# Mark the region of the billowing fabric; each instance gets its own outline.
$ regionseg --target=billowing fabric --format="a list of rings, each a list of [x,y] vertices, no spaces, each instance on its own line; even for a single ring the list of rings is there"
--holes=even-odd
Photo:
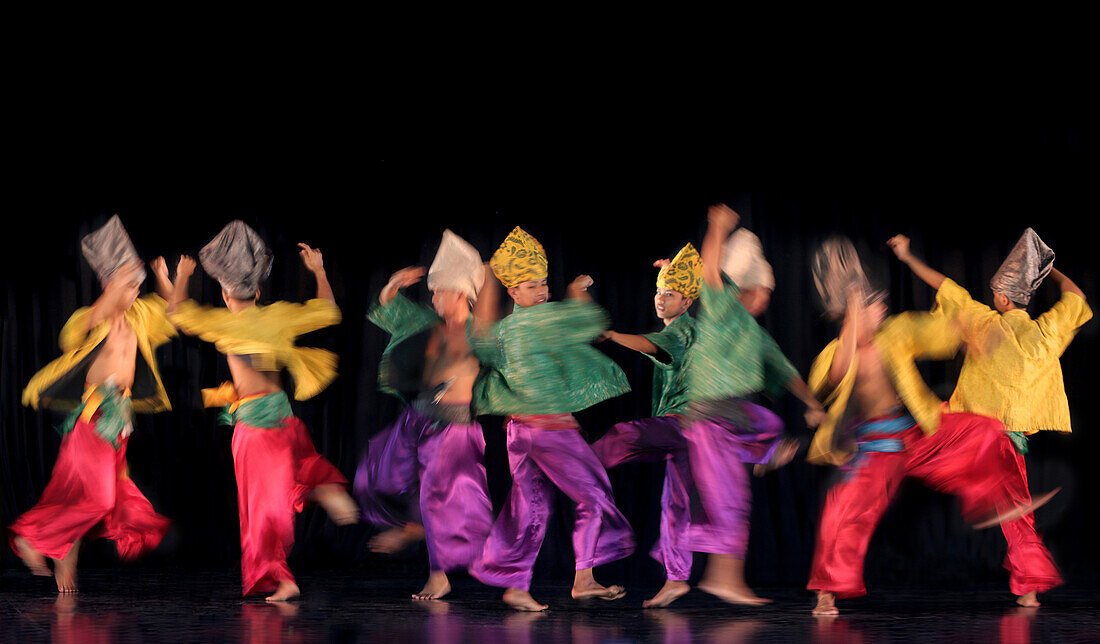
[[[399,292],[383,307],[375,297],[366,318],[391,336],[381,358],[378,377],[378,389],[406,401],[410,400],[420,393],[422,383],[426,337],[420,343],[413,340],[444,322],[432,307],[412,302]]]
[[[676,415],[643,419],[616,424],[602,437],[592,445],[592,450],[605,468],[609,469],[625,463],[651,463],[664,461],[666,465],[661,501],[660,536],[649,554],[665,568],[667,580],[687,581],[691,573],[692,551],[685,543],[690,517],[690,498],[691,482],[686,441],[680,432],[681,418]]]
[[[1016,595],[1022,595],[1032,592],[1044,592],[1063,583],[1057,567],[1037,531],[1035,525],[1034,514],[1028,513],[1020,518],[1002,523],[1000,527],[1006,539],[1007,551],[1004,566],[1010,573],[1010,591]],[[1029,505],[1033,502],[1028,487],[1026,466],[1023,454],[1018,450],[1013,455],[1021,483],[1009,488],[1009,501],[1012,505],[1023,506]],[[1020,435],[1009,432],[1009,436]]]
[[[739,228],[725,242],[722,253],[722,270],[737,286],[743,290],[755,287],[762,287],[774,290],[775,280],[771,265],[765,259],[761,242],[757,236],[745,228]]]
[[[442,240],[427,274],[427,286],[430,291],[443,290],[461,292],[471,301],[475,301],[484,281],[484,269],[480,255],[473,246],[448,229],[444,231]]]
[[[826,313],[832,317],[842,317],[847,306],[848,291],[855,285],[867,297],[876,298],[882,295],[873,291],[856,251],[848,237],[834,236],[824,241],[815,252],[812,262],[812,271],[816,288]]]
[[[99,434],[95,426],[105,409],[101,408],[91,419],[78,419],[72,430],[63,438],[50,480],[36,505],[18,518],[10,528],[11,536],[21,536],[46,557],[62,560],[76,541],[82,538],[103,537],[114,541],[120,558],[129,561],[156,547],[167,531],[170,521],[155,512],[152,506],[129,477],[126,459],[127,436],[119,436],[117,448]]]
[[[695,321],[686,311],[658,332],[652,333],[643,336],[662,351],[664,355],[652,356],[645,354],[654,364],[653,390],[651,407],[653,416],[658,417],[683,413],[688,404],[685,375],[683,368],[688,349],[694,341]]]
[[[80,404],[85,391],[85,377],[111,327],[111,320],[103,320],[93,328],[87,328],[91,307],[83,307],[74,313],[62,329],[59,340],[63,355],[47,365],[33,376],[24,390],[22,402],[36,409],[42,407],[68,413]],[[124,313],[124,317],[136,336],[137,355],[131,401],[132,409],[140,414],[170,410],[171,406],[157,367],[155,349],[176,335],[176,331],[166,316],[167,303],[159,296],[151,294],[135,300],[132,306]]]
[[[702,279],[702,264],[698,251],[688,242],[671,261],[669,265],[660,269],[656,283],[657,288],[663,288],[679,292],[685,297],[693,300],[698,298],[699,290]]]
[[[736,424],[724,418],[708,417],[688,417],[683,435],[688,445],[691,479],[700,503],[693,505],[685,544],[691,551],[729,555],[743,560],[747,549],[751,508],[751,490],[745,463],[769,463],[779,445],[783,424],[777,416],[765,408],[742,401],[744,417],[750,419],[744,424]]]
[[[772,337],[760,326],[739,301],[740,289],[723,277],[723,288],[713,288],[704,283],[701,289],[701,306],[695,326],[694,341],[688,351],[685,364],[688,397],[691,401],[714,400],[748,396],[763,391],[775,394],[783,390],[798,373],[779,348]]]
[[[574,420],[572,429],[547,429],[513,417],[507,424],[507,446],[513,485],[504,508],[497,518],[481,553],[470,568],[471,575],[486,584],[507,588],[530,589],[533,566],[544,538],[554,498],[552,484],[577,503],[573,536],[573,546],[577,570],[587,569],[630,556],[634,549],[634,538],[627,521],[615,505],[607,473],[581,435]]]
[[[87,235],[81,240],[81,251],[102,284],[109,282],[113,273],[126,265],[135,264],[139,265],[138,282],[144,281],[146,275],[144,264],[135,249],[117,213],[103,226],[94,232]]]
[[[925,433],[934,433],[939,427],[942,402],[925,384],[915,364],[915,359],[948,359],[957,352],[961,340],[958,326],[944,317],[926,313],[908,312],[887,318],[875,334],[873,340],[899,397]],[[816,429],[807,457],[812,463],[842,465],[855,454],[855,445],[842,429],[859,422],[848,405],[856,381],[858,361],[853,359],[846,374],[835,388],[829,386],[829,373],[838,345],[838,340],[833,340],[813,362],[807,384],[827,409],[827,418]]]
[[[120,439],[129,436],[132,432],[131,417],[132,417],[129,393],[121,391],[113,385],[91,385],[87,389],[81,403],[56,429],[64,437],[75,428],[76,423],[82,420],[88,423],[94,416],[96,420],[95,429],[98,435],[117,449],[120,445]]]
[[[994,292],[1003,294],[1011,301],[1022,304],[1028,304],[1034,292],[1053,268],[1055,254],[1029,226],[1021,236],[1008,256],[991,279],[990,287]]]
[[[541,244],[533,237],[517,226],[509,234],[490,259],[490,267],[495,275],[506,288],[514,287],[526,281],[545,279],[548,274],[547,256]]]
[[[982,520],[1016,507],[1027,494],[1026,482],[1017,471],[1017,456],[998,421],[987,417],[964,413],[944,413],[936,432],[930,434],[915,427],[888,436],[903,443],[901,451],[864,451],[848,475],[829,490],[822,515],[808,589],[833,593],[839,598],[864,595],[863,564],[869,542],[876,526],[905,477],[914,477],[932,489],[957,496],[961,500],[963,515],[970,521]],[[1016,550],[1022,557],[1013,561],[1021,568],[1009,567],[1013,574],[1013,593],[1024,594],[1029,589],[1044,590],[1061,582],[1040,541],[1025,537],[1026,524],[1018,519],[1010,523],[1015,538],[1023,547]],[[883,436],[863,434],[864,441],[882,440]]]
[[[625,375],[616,363],[589,344],[609,327],[606,311],[590,301],[568,300],[517,308],[511,314],[484,329],[478,329],[471,319],[467,334],[471,349],[482,365],[482,371],[474,387],[472,407],[477,414],[495,414],[499,415],[572,413],[630,391]]]
[[[935,313],[957,322],[968,348],[958,382],[949,402],[951,411],[965,411],[994,417],[1001,421],[1008,431],[1029,434],[1042,430],[1070,432],[1071,428],[1070,413],[1059,359],[1081,326],[1093,317],[1091,309],[1079,295],[1066,292],[1050,310],[1033,320],[1025,310],[1016,309],[1001,313],[974,300],[968,292],[950,279],[945,279],[937,293]]]
[[[237,484],[241,541],[242,595],[274,590],[280,580],[294,581],[286,561],[294,540],[294,518],[304,507],[312,490],[317,486],[331,484],[348,486],[348,482],[333,465],[317,452],[303,423],[295,417],[285,418],[278,432],[237,422],[231,443]]]
[[[484,456],[485,443],[482,428],[477,423],[445,424],[422,414],[410,405],[395,423],[371,439],[367,451],[356,472],[354,490],[365,520],[381,525],[400,526],[417,519],[423,524],[431,571],[445,571],[466,568],[481,551],[493,522],[492,508],[488,493]],[[393,499],[409,498],[416,494],[417,513],[405,513],[403,508],[394,508]]]
[[[295,346],[294,341],[300,335],[339,323],[341,318],[340,310],[334,302],[326,299],[312,299],[302,304],[278,301],[266,306],[254,305],[235,313],[224,307],[201,306],[191,300],[181,302],[169,319],[182,330],[214,344],[220,353],[248,358],[253,369],[260,371],[277,371],[285,367],[293,378],[295,386],[295,399],[304,400],[313,397],[330,384],[336,377],[337,356],[328,350]]]
[[[273,255],[256,232],[242,221],[236,220],[226,225],[209,243],[200,250],[199,259],[205,272],[218,282],[232,297],[243,300],[253,300],[256,296],[256,290],[270,273]]]

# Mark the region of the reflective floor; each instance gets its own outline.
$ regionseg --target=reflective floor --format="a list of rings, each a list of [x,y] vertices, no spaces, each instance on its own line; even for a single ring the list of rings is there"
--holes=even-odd
[[[465,577],[454,580],[454,593],[444,602],[416,602],[405,598],[418,587],[403,580],[368,579],[352,573],[306,574],[298,578],[304,597],[287,605],[266,605],[261,598],[244,600],[238,596],[238,578],[231,570],[185,571],[137,569],[81,571],[81,593],[59,597],[47,580],[12,569],[0,571],[0,642],[300,642],[433,642],[451,644],[467,642],[548,644],[554,642],[937,642],[1100,642],[1100,591],[1062,588],[1050,593],[1041,609],[1018,609],[1005,589],[985,588],[931,592],[875,588],[871,597],[840,604],[842,615],[836,618],[812,618],[810,594],[798,589],[757,589],[776,602],[763,608],[730,607],[696,590],[666,610],[641,610],[640,603],[656,589],[631,588],[626,598],[616,602],[572,602],[566,585],[535,586],[532,593],[552,608],[541,614],[516,614],[499,603],[499,593]]]

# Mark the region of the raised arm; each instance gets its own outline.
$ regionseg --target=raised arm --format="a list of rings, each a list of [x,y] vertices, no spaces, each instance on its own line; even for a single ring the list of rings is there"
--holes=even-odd
[[[391,277],[389,281],[379,294],[379,304],[385,306],[389,304],[398,293],[400,289],[410,286],[420,281],[426,273],[426,268],[414,266],[402,269],[394,273]]]
[[[569,299],[574,299],[588,301],[593,300],[587,290],[587,289],[594,284],[594,280],[588,275],[579,275],[575,280],[568,285],[566,289],[566,297]]]
[[[863,313],[863,293],[859,287],[850,287],[847,293],[847,308],[835,356],[829,371],[829,384],[832,389],[838,386],[848,371],[855,356],[858,339],[858,329]]]
[[[187,255],[181,255],[176,270],[176,279],[173,285],[171,296],[168,301],[167,313],[174,313],[180,303],[187,299],[189,280],[194,271],[196,264],[193,258]]]
[[[931,268],[910,252],[910,239],[903,235],[897,235],[886,241],[887,245],[891,248],[900,261],[904,263],[923,281],[938,291],[946,277],[941,273]]]
[[[703,279],[711,289],[722,289],[721,269],[723,244],[736,227],[739,221],[739,215],[734,211],[724,204],[716,204],[708,209],[708,229],[701,248],[701,256]]]
[[[484,263],[483,268],[485,276],[483,285],[473,309],[474,321],[477,326],[483,327],[493,323],[498,319],[499,313],[500,283],[488,263]]]
[[[656,356],[660,350],[654,343],[642,335],[624,334],[609,330],[604,335],[605,338],[610,340],[615,343],[633,350],[653,356]]]
[[[297,244],[301,249],[300,253],[304,266],[313,273],[317,282],[317,299],[326,299],[330,301],[335,302],[333,293],[323,266],[323,258],[321,252],[317,249],[312,248],[304,243]]]
[[[169,271],[164,257],[158,257],[149,263],[155,279],[155,290],[158,295],[167,302],[171,299],[173,287],[172,283],[169,278]]]
[[[116,271],[111,277],[111,281],[104,285],[103,293],[93,304],[86,319],[86,328],[78,330],[85,333],[110,317],[121,308],[120,302],[135,297],[138,286],[134,282],[137,273],[141,268],[140,262],[135,262]]]
[[[1083,300],[1087,299],[1084,292],[1069,278],[1056,268],[1052,268],[1050,275],[1051,279],[1057,284],[1063,293],[1073,293],[1079,296]]]

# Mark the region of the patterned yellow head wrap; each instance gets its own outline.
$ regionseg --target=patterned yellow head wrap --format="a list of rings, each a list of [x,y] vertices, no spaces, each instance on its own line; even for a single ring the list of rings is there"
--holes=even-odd
[[[490,268],[506,288],[514,287],[526,281],[543,279],[547,277],[547,259],[544,249],[536,239],[517,226],[507,237],[490,259]]]
[[[697,250],[689,243],[682,248],[668,266],[661,269],[658,275],[656,284],[658,288],[665,288],[679,292],[685,297],[691,299],[697,299],[702,278],[702,269],[701,258]]]

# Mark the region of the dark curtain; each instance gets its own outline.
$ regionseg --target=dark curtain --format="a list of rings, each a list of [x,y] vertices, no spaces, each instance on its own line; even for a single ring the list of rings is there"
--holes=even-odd
[[[1082,131],[961,126],[935,127],[797,128],[657,146],[620,131],[615,138],[549,135],[486,150],[474,139],[445,151],[387,136],[377,154],[350,155],[337,144],[296,141],[286,149],[272,144],[224,156],[192,146],[184,159],[69,181],[42,178],[49,160],[23,171],[28,180],[10,207],[18,223],[6,245],[0,341],[0,521],[5,526],[33,505],[48,479],[59,444],[54,415],[22,407],[19,394],[33,373],[58,355],[57,332],[75,308],[92,303],[100,290],[78,250],[80,238],[118,212],[143,257],[192,255],[229,220],[239,217],[254,226],[275,252],[275,266],[262,300],[309,298],[315,286],[295,253],[299,240],[320,248],[344,318],[342,325],[312,334],[300,343],[332,349],[340,355],[340,377],[326,392],[294,408],[310,429],[318,449],[350,478],[369,438],[397,417],[398,403],[375,390],[378,361],[387,337],[364,319],[371,298],[399,267],[429,263],[444,227],[473,242],[486,259],[512,227],[520,224],[547,248],[554,297],[580,272],[594,276],[593,297],[610,311],[616,331],[643,332],[655,329],[652,262],[702,238],[707,203],[726,200],[762,241],[779,283],[763,323],[802,373],[837,330],[820,316],[809,272],[809,258],[818,241],[835,232],[854,239],[873,277],[890,289],[892,311],[928,308],[935,295],[892,257],[883,242],[894,233],[910,234],[916,254],[991,304],[987,281],[1025,226],[1032,226],[1057,253],[1056,266],[1095,296],[1096,238],[1082,229],[1091,214],[1095,139]],[[128,454],[133,478],[161,512],[175,520],[173,536],[140,566],[234,567],[240,554],[229,428],[217,426],[215,411],[199,409],[199,389],[229,378],[224,358],[195,338],[179,338],[157,352],[174,411],[138,418]],[[1032,492],[1064,489],[1037,517],[1047,543],[1070,582],[1095,583],[1100,567],[1094,546],[1100,536],[1096,377],[1096,321],[1084,327],[1062,359],[1075,433],[1038,436],[1028,459]],[[962,522],[954,500],[908,484],[874,536],[867,562],[867,582],[944,584],[1003,580],[1004,539],[997,529],[974,533]],[[806,582],[821,501],[833,472],[806,464],[800,456],[792,465],[753,482],[754,505],[747,574],[753,583],[798,585]],[[301,516],[292,564],[302,569],[354,565],[366,575],[427,571],[424,551],[385,558],[365,551],[371,527],[337,529],[315,508]],[[647,555],[657,535],[662,466],[626,466],[611,472],[616,499],[639,535],[638,553],[600,573],[607,581],[656,584],[664,573]],[[648,415],[651,372],[648,362],[619,346],[599,345],[626,370],[634,391],[577,414],[591,442],[613,423]],[[537,566],[536,579],[571,578],[570,504],[562,498]],[[500,418],[484,418],[491,494],[498,510],[510,486]],[[944,398],[950,394],[962,359],[922,366],[927,380]],[[810,436],[790,395],[770,403],[805,444]],[[198,271],[191,296],[220,305],[218,285]],[[83,565],[116,565],[110,546],[90,545]],[[1044,283],[1030,309],[1035,316],[1057,300],[1056,287]],[[5,547],[0,565],[19,565]],[[426,302],[427,291],[420,285],[409,296]]]

